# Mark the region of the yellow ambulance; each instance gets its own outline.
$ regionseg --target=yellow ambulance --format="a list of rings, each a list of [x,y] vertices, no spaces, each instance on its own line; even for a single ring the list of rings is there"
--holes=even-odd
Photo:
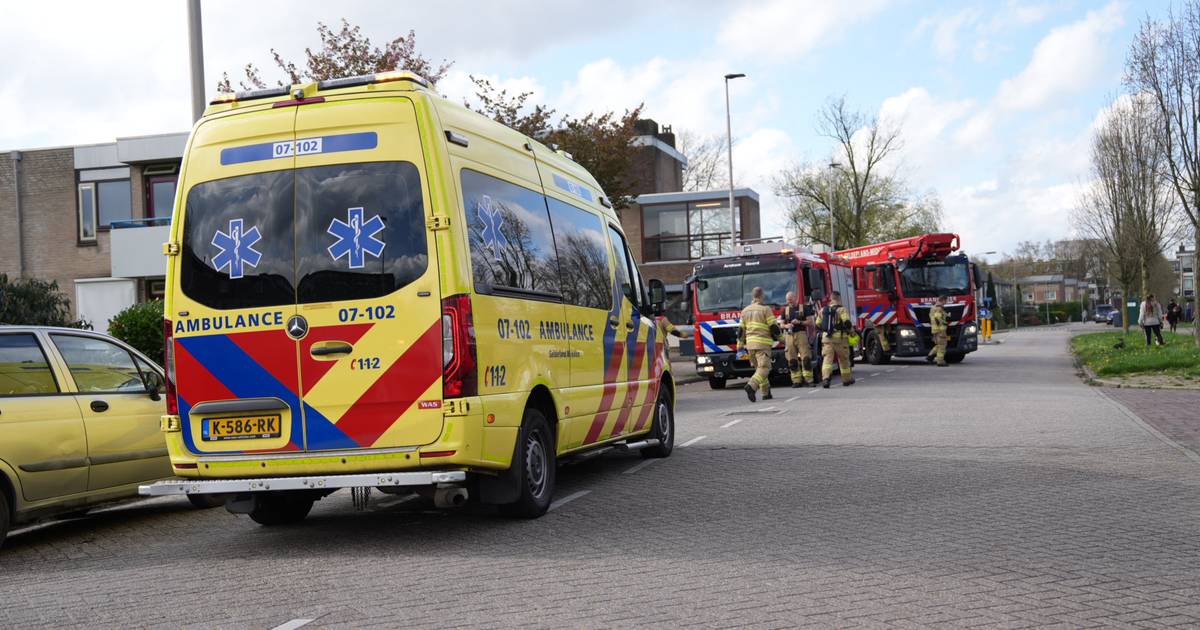
[[[175,478],[140,488],[143,495],[204,494],[225,496],[227,508],[268,526],[302,520],[315,501],[341,488],[375,488],[390,493],[421,492],[443,507],[477,499],[513,516],[536,517],[548,510],[554,490],[557,462],[565,457],[612,446],[639,451],[646,457],[668,457],[674,442],[674,386],[652,316],[663,300],[661,282],[643,284],[611,202],[588,173],[566,155],[437,95],[420,76],[390,72],[227,95],[214,101],[192,131],[184,158],[169,242],[166,307],[168,410],[162,421]]]

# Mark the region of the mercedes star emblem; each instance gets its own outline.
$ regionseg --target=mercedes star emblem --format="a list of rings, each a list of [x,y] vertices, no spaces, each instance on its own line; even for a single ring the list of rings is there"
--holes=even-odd
[[[307,334],[308,330],[308,324],[305,318],[300,315],[295,315],[288,319],[286,330],[288,335],[292,338],[299,340]]]

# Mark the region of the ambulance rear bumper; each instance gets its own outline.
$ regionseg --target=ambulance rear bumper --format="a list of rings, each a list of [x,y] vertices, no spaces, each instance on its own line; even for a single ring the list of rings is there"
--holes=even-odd
[[[441,487],[460,484],[466,481],[466,471],[429,471],[310,476],[246,479],[193,480],[169,479],[139,487],[139,494],[145,496],[195,495],[207,494],[237,494],[257,492],[295,490],[330,490],[355,487],[426,486],[437,486]]]

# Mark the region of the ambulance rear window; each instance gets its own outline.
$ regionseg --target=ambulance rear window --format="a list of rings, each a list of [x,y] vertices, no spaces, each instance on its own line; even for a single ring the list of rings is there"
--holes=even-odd
[[[429,264],[419,172],[410,162],[380,162],[323,166],[246,175],[198,184],[189,190],[185,211],[180,285],[184,293],[201,304],[218,309],[236,309],[380,297],[404,287],[421,276]]]
[[[290,169],[235,177],[198,184],[189,190],[185,208],[180,284],[184,293],[201,304],[218,309],[249,308],[290,304],[296,300],[293,282],[295,265],[293,227],[295,175]]]

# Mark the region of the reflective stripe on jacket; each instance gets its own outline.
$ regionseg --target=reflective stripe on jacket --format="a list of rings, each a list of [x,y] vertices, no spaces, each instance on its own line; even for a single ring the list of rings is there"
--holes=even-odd
[[[948,318],[945,309],[941,306],[935,304],[930,311],[930,319],[931,331],[935,333],[939,332],[943,333],[947,332],[948,326]]]
[[[774,338],[770,327],[777,325],[776,319],[771,309],[760,302],[756,301],[742,310],[740,322],[739,348],[759,350],[772,348],[774,344]]]

